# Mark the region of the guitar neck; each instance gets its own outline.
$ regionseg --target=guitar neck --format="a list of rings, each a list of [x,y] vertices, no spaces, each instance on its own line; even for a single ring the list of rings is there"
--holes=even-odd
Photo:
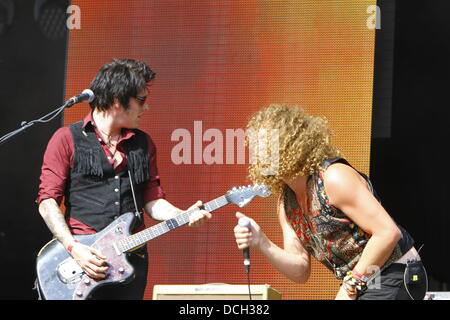
[[[198,209],[192,209],[181,213],[175,217],[157,224],[142,231],[135,234],[129,236],[121,240],[116,243],[118,249],[122,252],[132,251],[134,249],[141,246],[147,242],[156,238],[172,230],[182,226],[189,223],[190,215]],[[224,195],[213,200],[203,205],[204,210],[211,212],[216,210],[230,203]]]

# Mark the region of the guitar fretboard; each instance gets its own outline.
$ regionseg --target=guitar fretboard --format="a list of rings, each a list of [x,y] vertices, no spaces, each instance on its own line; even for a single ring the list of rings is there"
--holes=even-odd
[[[189,223],[190,215],[199,209],[195,208],[181,213],[175,217],[165,221],[157,224],[142,231],[127,237],[121,240],[116,243],[117,248],[122,252],[126,252],[136,248],[151,240],[156,238],[172,230],[182,226]],[[221,196],[203,205],[204,210],[211,212],[230,203],[225,196]]]

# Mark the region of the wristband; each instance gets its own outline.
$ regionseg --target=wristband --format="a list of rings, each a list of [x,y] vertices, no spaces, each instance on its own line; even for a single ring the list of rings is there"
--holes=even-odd
[[[355,295],[359,295],[363,293],[367,290],[367,283],[357,278],[353,273],[349,271],[343,280],[343,286],[348,295],[351,296]]]
[[[362,282],[366,283],[366,285],[369,281],[369,278],[359,273],[354,270],[351,271],[351,272],[353,276],[354,277],[356,278]]]
[[[79,241],[75,239],[72,243],[68,245],[67,250],[70,254],[71,253],[73,248],[73,244],[75,243],[79,243]]]

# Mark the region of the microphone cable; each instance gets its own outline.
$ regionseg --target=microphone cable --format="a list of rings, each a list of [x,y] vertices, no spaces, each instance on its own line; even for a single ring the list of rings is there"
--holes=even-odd
[[[36,123],[45,123],[49,122],[55,118],[64,110],[66,106],[65,105],[61,107],[60,107],[46,115],[38,119],[30,121],[31,122],[23,121],[21,123],[20,128],[13,131],[1,137],[0,138],[0,144],[4,141],[8,140],[11,137],[22,131],[27,128],[30,127]]]
[[[251,288],[250,281],[250,265],[245,266],[246,268],[247,281],[248,289],[249,300],[252,300]]]

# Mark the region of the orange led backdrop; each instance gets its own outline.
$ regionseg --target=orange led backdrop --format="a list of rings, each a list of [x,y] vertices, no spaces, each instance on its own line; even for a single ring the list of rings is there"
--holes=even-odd
[[[150,90],[149,109],[141,121],[141,129],[150,134],[157,145],[160,176],[169,201],[181,208],[188,208],[197,200],[208,201],[218,197],[234,186],[250,184],[246,178],[248,162],[238,161],[237,149],[226,138],[227,129],[242,129],[253,112],[272,102],[300,104],[312,114],[326,116],[335,134],[334,142],[354,166],[367,174],[369,169],[375,31],[370,26],[372,12],[367,9],[377,1],[348,0],[330,1],[299,1],[245,0],[223,1],[196,0],[158,1],[98,1],[78,0],[71,3],[80,7],[80,29],[70,30],[67,62],[66,97],[70,97],[88,87],[98,68],[115,58],[133,58],[143,60],[158,74]],[[236,247],[233,235],[237,209],[254,218],[273,241],[282,247],[282,236],[275,213],[276,197],[258,198],[242,209],[232,205],[217,210],[210,222],[199,228],[181,227],[149,243],[150,264],[146,298],[151,300],[153,286],[159,284],[203,284],[212,283],[247,284],[241,253]],[[339,285],[330,272],[314,261],[310,281],[303,285],[294,284],[279,274],[258,252],[252,250],[251,284],[269,284],[282,294],[282,299],[333,299]],[[184,155],[191,160],[176,164],[171,153],[179,141],[172,138],[174,132],[188,132],[191,138],[191,152]],[[64,123],[68,124],[82,119],[88,111],[87,103],[73,107],[65,112]],[[213,163],[204,156],[212,142],[222,146],[222,155],[217,148]],[[150,219],[145,219],[148,227],[155,222]]]

